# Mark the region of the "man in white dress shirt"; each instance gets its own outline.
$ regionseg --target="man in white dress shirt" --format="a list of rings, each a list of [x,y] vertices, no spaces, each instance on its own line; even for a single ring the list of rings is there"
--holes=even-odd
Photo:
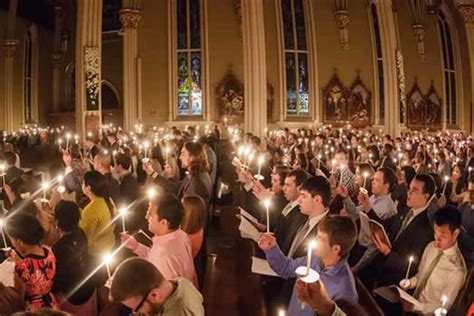
[[[407,312],[424,315],[433,315],[436,309],[441,308],[443,296],[448,300],[444,307],[448,310],[456,298],[466,279],[467,271],[465,263],[457,244],[457,239],[461,232],[461,215],[457,209],[451,207],[447,207],[439,210],[434,217],[434,224],[435,240],[429,244],[425,249],[416,275],[409,279],[405,279],[400,282],[400,286],[405,289],[414,289],[413,296],[421,302],[421,307],[416,308],[408,302],[402,301],[403,309]]]

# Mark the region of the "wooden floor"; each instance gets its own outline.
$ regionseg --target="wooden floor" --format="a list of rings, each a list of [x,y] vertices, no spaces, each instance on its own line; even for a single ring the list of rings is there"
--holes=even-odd
[[[217,315],[233,316],[237,315],[256,316],[262,316],[266,315],[260,283],[258,276],[250,272],[252,246],[250,242],[241,238],[237,228],[239,223],[235,215],[237,213],[233,206],[227,206],[221,207],[217,206],[216,209],[220,210],[219,222],[213,224],[208,237],[208,260],[203,292],[206,311],[206,315],[212,316]]]

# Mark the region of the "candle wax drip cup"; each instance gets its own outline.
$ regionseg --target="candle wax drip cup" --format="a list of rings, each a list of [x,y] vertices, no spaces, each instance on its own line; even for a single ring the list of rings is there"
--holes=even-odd
[[[263,179],[265,178],[261,175],[255,175],[254,178],[259,181],[265,180]]]
[[[310,268],[308,274],[308,270],[306,266],[299,266],[295,271],[295,272],[299,279],[305,283],[309,283],[308,284],[317,282],[320,278],[319,273],[314,270]]]

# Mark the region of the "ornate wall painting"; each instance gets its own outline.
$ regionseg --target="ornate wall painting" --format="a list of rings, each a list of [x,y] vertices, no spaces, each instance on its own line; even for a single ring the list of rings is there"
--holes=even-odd
[[[442,101],[435,88],[433,83],[433,81],[426,97],[426,127],[431,130],[440,130],[442,127]]]
[[[99,104],[100,82],[100,48],[95,46],[91,47],[84,47],[84,66],[85,78],[86,100],[86,111],[96,111],[100,109]]]
[[[425,128],[426,122],[425,123],[426,115],[426,100],[418,85],[416,81],[413,87],[409,93],[407,97],[407,105],[408,109],[407,118],[407,124],[410,129],[421,129]]]
[[[349,95],[347,103],[347,118],[351,125],[358,127],[364,127],[369,125],[371,121],[372,107],[372,97],[371,93],[364,84],[361,79],[359,75],[358,75],[351,86],[349,90]]]
[[[340,124],[347,119],[347,108],[348,90],[344,87],[337,74],[334,74],[327,85],[323,89],[323,117],[324,123]]]
[[[244,87],[241,81],[229,70],[220,82],[216,85],[216,102],[218,106],[220,118],[227,117],[230,121],[240,121],[243,119],[244,111]]]

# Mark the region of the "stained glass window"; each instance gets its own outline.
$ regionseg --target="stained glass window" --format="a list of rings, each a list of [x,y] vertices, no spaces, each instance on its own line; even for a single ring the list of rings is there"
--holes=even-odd
[[[28,123],[32,122],[32,91],[33,87],[32,83],[33,79],[32,75],[33,51],[33,44],[32,35],[29,29],[25,37],[24,52],[24,111],[23,109],[24,117],[24,123]]]
[[[380,31],[379,22],[376,5],[371,3],[371,9],[375,40],[376,56],[377,85],[378,97],[379,115],[378,120],[380,125],[384,125],[385,111],[385,105],[384,82],[384,75],[383,60],[381,38]]]
[[[457,95],[456,70],[454,57],[453,40],[451,31],[451,27],[445,14],[440,10],[438,14],[438,24],[440,31],[443,56],[444,85],[445,95],[445,118],[447,126],[455,126],[457,123]]]
[[[281,7],[284,50],[284,61],[286,88],[286,111],[288,116],[309,116],[309,79],[308,54],[306,32],[306,22],[304,0],[280,0]]]
[[[201,5],[200,0],[176,0],[177,18],[177,52],[177,90],[178,102],[177,106],[178,110],[178,116],[203,116],[202,54],[201,45]]]

